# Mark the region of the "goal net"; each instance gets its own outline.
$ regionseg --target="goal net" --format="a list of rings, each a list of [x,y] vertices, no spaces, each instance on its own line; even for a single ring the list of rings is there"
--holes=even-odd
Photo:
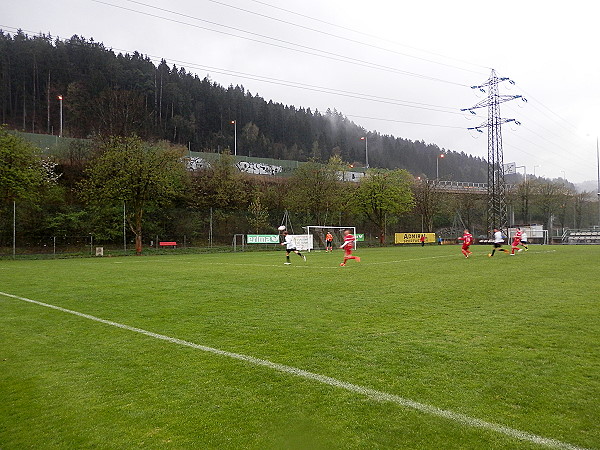
[[[548,230],[544,229],[542,225],[533,225],[529,226],[522,226],[521,231],[527,234],[528,242],[532,243],[549,244],[549,235]],[[508,233],[508,242],[506,243],[511,243],[516,233],[516,228],[509,228]]]
[[[348,229],[356,237],[356,228],[351,226],[346,227],[326,226],[309,226],[303,227],[306,231],[306,235],[312,236],[312,246],[311,251],[326,250],[326,234],[330,232],[333,237],[333,248],[338,250],[344,241],[344,230]]]

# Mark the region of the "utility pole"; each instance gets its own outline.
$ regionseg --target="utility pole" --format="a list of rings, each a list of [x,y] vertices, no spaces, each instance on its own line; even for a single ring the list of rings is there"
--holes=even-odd
[[[471,87],[480,91],[488,93],[487,98],[479,102],[472,107],[461,109],[476,114],[474,110],[481,108],[488,108],[488,120],[479,126],[468,128],[483,133],[482,129],[486,128],[488,135],[488,180],[487,193],[488,197],[487,226],[489,231],[493,226],[507,233],[508,219],[506,199],[506,189],[504,171],[501,125],[510,122],[520,125],[515,119],[509,119],[501,118],[499,104],[519,98],[526,101],[521,95],[499,95],[498,84],[503,81],[515,82],[506,77],[499,78],[493,68],[487,81],[480,85]]]

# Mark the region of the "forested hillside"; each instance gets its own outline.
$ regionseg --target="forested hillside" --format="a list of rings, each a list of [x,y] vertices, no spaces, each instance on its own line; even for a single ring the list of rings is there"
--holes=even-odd
[[[75,137],[88,137],[96,135],[137,135],[145,139],[165,139],[198,151],[216,152],[233,147],[233,120],[237,121],[239,153],[245,155],[305,161],[312,158],[318,161],[326,161],[336,153],[349,163],[364,164],[364,142],[359,139],[367,132],[334,109],[321,112],[307,108],[283,105],[251,93],[242,86],[224,86],[175,66],[169,67],[164,60],[157,66],[148,58],[138,53],[128,54],[115,53],[101,43],[76,36],[63,41],[42,35],[31,37],[23,33],[10,34],[0,31],[0,106],[2,123],[22,131],[57,134],[59,125],[58,95],[64,96],[64,135]],[[437,145],[369,132],[369,162],[372,167],[407,169],[416,176],[435,177],[436,158],[442,150]],[[440,176],[446,179],[481,182],[486,181],[485,161],[462,153],[443,150],[446,156]]]

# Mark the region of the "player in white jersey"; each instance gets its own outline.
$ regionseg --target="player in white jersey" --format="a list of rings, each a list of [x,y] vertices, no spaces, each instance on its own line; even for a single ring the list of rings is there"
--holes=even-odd
[[[528,251],[528,237],[526,232],[524,230],[521,235],[520,246],[521,246],[526,250],[524,251]]]
[[[296,249],[296,245],[292,237],[293,236],[288,235],[287,231],[284,231],[283,234],[284,238],[284,242],[281,243],[282,246],[286,245],[286,260],[285,265],[291,265],[290,258],[290,253],[294,252],[295,253],[306,261],[306,257],[300,253],[301,252]]]
[[[502,244],[504,243],[504,238],[502,232],[496,228],[494,228],[494,236],[493,241],[494,239],[493,247],[494,245],[492,252],[487,256],[492,257],[493,257],[495,253],[496,250],[501,251],[509,254],[508,250],[502,248]]]

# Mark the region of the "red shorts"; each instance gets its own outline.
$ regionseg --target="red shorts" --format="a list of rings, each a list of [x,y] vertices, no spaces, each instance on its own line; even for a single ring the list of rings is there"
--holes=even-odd
[[[462,246],[462,250],[467,250],[468,252],[470,245],[471,244],[466,245],[468,244],[463,244]]]
[[[352,253],[352,249],[353,251],[352,247],[348,248],[348,247],[343,248],[345,249],[345,254],[346,256],[350,256]]]
[[[520,239],[515,239],[512,244],[513,247],[515,247],[519,245],[521,241]]]

